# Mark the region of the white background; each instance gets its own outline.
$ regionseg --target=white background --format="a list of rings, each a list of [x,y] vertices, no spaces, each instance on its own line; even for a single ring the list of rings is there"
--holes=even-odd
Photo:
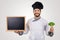
[[[60,0],[0,0],[0,40],[28,40],[29,34],[29,33],[25,35],[21,36],[20,36],[17,34],[13,32],[6,31],[6,17],[9,16],[26,16],[26,23],[27,21],[27,20],[33,17],[34,15],[33,14],[33,10],[31,6],[35,1],[39,1],[43,3],[44,7],[44,9],[42,11],[41,16],[47,20],[48,22],[52,21],[55,22],[56,25],[54,27],[55,31],[53,32],[55,33],[53,37],[49,37],[45,35],[47,37],[44,39],[49,40],[60,40],[60,24],[59,26],[60,22]]]

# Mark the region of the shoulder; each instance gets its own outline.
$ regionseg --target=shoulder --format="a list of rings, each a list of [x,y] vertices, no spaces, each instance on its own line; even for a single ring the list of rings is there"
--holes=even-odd
[[[30,21],[34,20],[34,18],[30,18],[27,22],[32,22]]]
[[[28,19],[27,23],[30,23],[33,19],[34,18],[29,18],[31,19]]]
[[[41,21],[45,23],[49,23],[48,22],[46,19],[42,18],[41,17]]]

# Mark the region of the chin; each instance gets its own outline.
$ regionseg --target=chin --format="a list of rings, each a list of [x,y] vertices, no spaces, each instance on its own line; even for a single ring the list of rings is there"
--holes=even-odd
[[[39,17],[41,15],[35,15],[35,17]]]
[[[35,17],[39,17],[41,15],[39,14],[35,14],[34,13]]]

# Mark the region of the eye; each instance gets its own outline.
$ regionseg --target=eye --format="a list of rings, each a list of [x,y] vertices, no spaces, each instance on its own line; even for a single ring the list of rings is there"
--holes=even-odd
[[[37,11],[39,11],[38,9]]]

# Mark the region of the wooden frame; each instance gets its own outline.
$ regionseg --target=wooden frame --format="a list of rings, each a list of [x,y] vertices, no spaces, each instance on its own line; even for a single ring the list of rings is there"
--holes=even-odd
[[[25,31],[25,24],[26,26],[25,21],[25,16],[9,16],[6,18],[7,20],[6,19],[7,25],[7,31]],[[24,17],[24,30],[8,30],[8,21],[8,17]]]

